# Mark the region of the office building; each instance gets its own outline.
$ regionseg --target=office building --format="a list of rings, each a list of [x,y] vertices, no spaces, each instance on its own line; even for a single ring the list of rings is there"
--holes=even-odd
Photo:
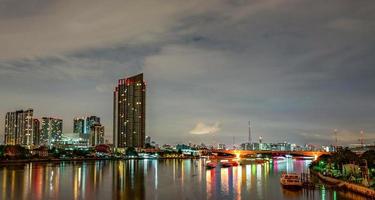
[[[104,144],[104,126],[100,124],[96,123],[98,124],[93,124],[90,129],[91,129],[90,133],[89,146],[95,146],[100,144]]]
[[[63,126],[63,120],[61,119],[54,118],[48,117],[44,117],[42,118],[41,127],[41,134],[42,138],[41,139],[41,143],[45,145],[51,145],[55,142],[60,140],[62,136]]]
[[[9,145],[32,145],[33,143],[33,127],[32,129],[33,123],[32,119],[33,117],[33,109],[29,109],[27,110],[19,110],[14,112],[10,112],[6,113],[5,120],[4,143],[4,144]]]
[[[100,118],[96,116],[88,116],[85,121],[84,128],[84,136],[83,134],[82,138],[87,139],[91,138],[90,137],[91,127],[95,124],[100,124],[101,122],[100,123]]]
[[[91,127],[95,124],[100,124],[100,118],[96,116],[87,116],[89,117],[76,118],[74,119],[73,124],[73,133],[77,134],[79,137],[87,141],[90,139]]]
[[[139,74],[128,78],[118,80],[118,85],[115,89],[114,94],[114,116],[113,143],[116,148],[133,147],[144,147],[145,137],[145,107],[146,85],[143,79],[143,74]]]
[[[40,145],[40,121],[37,119],[33,119],[33,144],[36,145]]]
[[[73,133],[75,134],[79,137],[81,137],[84,132],[85,128],[84,129],[85,122],[85,118],[74,118],[73,123]]]

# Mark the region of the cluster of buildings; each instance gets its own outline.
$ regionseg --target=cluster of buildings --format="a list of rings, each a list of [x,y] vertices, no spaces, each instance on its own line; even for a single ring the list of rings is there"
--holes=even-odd
[[[12,112],[6,112],[5,121],[4,144],[9,145],[20,145],[29,146],[36,145],[34,146],[43,145],[48,145],[56,141],[60,140],[62,135],[63,123],[62,119],[55,118],[49,117],[44,117],[40,119],[34,118],[33,113],[34,113],[33,109],[29,109],[25,110],[19,110]]]
[[[264,143],[260,140],[259,142],[255,142],[251,143],[249,142],[240,144],[240,149],[243,150],[247,150],[262,151],[260,150],[267,151],[324,151],[331,152],[335,151],[335,149],[332,145],[330,146],[320,146],[309,144],[301,145],[303,146],[292,143],[285,142],[273,143]],[[224,147],[225,149],[225,144]]]
[[[42,146],[56,146],[61,145],[78,147],[89,146],[94,146],[105,143],[104,138],[104,127],[101,123],[99,117],[95,116],[82,117],[74,118],[73,123],[73,134],[63,134],[63,120],[58,118],[49,117],[35,118],[33,109],[21,110],[6,113],[5,120],[4,145],[21,145],[29,147]],[[145,110],[146,85],[143,79],[143,74],[139,74],[131,77],[118,80],[118,84],[114,91],[113,112],[113,146],[117,149],[123,149],[127,147],[142,148],[151,143],[150,138],[146,138],[145,133],[145,122],[146,108]]]
[[[75,141],[87,146],[93,146],[104,143],[104,126],[100,124],[100,117],[92,116],[84,118],[75,118],[73,124],[74,132],[72,136],[63,136],[63,120],[58,118],[50,117],[43,117],[40,119],[34,117],[33,113],[34,113],[33,109],[29,109],[25,110],[19,110],[6,113],[5,120],[4,145],[21,145],[29,147],[42,146],[64,145],[68,141]],[[77,138],[75,140],[70,137]]]

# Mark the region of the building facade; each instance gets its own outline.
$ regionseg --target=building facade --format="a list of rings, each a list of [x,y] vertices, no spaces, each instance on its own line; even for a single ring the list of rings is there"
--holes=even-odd
[[[145,137],[145,117],[146,89],[146,85],[143,79],[143,74],[139,74],[128,78],[118,80],[118,85],[115,89],[114,94],[114,112],[113,143],[116,148],[133,147],[144,147]]]
[[[96,116],[87,116],[89,117],[76,118],[74,119],[73,126],[73,133],[77,134],[79,137],[87,141],[90,140],[91,128],[94,124],[100,124],[100,118]]]
[[[104,126],[100,124],[93,124],[91,127],[89,143],[88,142],[89,146],[95,146],[100,144],[104,144]]]
[[[41,143],[48,146],[52,144],[57,141],[61,140],[63,128],[63,120],[61,119],[54,118],[48,117],[44,117],[42,118],[41,129],[41,134],[42,138],[41,139]]]
[[[36,145],[40,145],[40,140],[41,138],[40,135],[41,137],[40,132],[40,122],[39,120],[34,118],[33,121],[33,144]]]
[[[10,112],[6,113],[5,120],[4,143],[4,144],[9,145],[32,145],[33,143],[33,109],[30,109],[26,110],[19,110],[14,112]]]
[[[85,118],[74,118],[73,123],[73,133],[80,137],[81,137],[84,132],[84,130]]]

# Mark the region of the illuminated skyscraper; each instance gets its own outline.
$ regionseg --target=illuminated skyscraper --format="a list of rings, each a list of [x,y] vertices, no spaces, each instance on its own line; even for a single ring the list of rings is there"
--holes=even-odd
[[[84,132],[85,119],[83,118],[74,118],[73,123],[73,133],[79,136],[80,138]]]
[[[113,143],[115,147],[123,148],[124,147],[144,147],[145,135],[145,105],[146,87],[145,83],[143,79],[143,74],[139,74],[128,78],[118,80],[118,85],[115,89],[114,94],[114,118]]]
[[[73,124],[73,133],[77,134],[81,138],[86,140],[87,142],[90,138],[91,128],[94,124],[100,124],[100,118],[96,116],[88,116],[90,117],[75,118]]]
[[[54,143],[56,141],[61,140],[62,134],[63,124],[63,120],[61,119],[54,118],[48,117],[44,117],[42,118],[41,131],[41,137],[42,135],[41,142],[46,145],[50,145]]]
[[[33,109],[30,109],[26,110],[19,110],[14,112],[10,112],[6,113],[5,120],[5,122],[4,143],[8,145],[32,145],[33,143]]]
[[[104,144],[104,126],[98,123],[91,125],[90,138],[88,144],[91,146],[95,146],[100,144]]]

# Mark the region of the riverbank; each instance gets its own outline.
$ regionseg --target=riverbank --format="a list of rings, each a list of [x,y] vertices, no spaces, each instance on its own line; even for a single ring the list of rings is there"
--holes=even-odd
[[[351,183],[341,180],[330,177],[325,176],[318,172],[316,172],[313,170],[311,170],[311,173],[315,175],[321,180],[326,183],[331,184],[336,186],[340,189],[344,191],[348,191],[356,193],[367,197],[371,199],[375,199],[375,190],[359,185]]]
[[[47,162],[51,162],[74,161],[90,161],[107,160],[118,160],[114,158],[60,158],[62,159],[54,158],[48,158],[46,159],[27,159],[9,160],[0,160],[0,165],[14,164],[21,163],[32,163]]]
[[[36,159],[27,159],[7,160],[0,160],[0,165],[16,164],[33,163],[47,163],[62,162],[66,162],[85,161],[92,161],[111,160],[142,160],[146,159],[153,160],[159,160],[178,159],[184,160],[189,159],[200,159],[198,158],[193,157],[177,158],[125,158],[107,157],[109,158],[103,157],[97,157],[93,158],[56,158]]]

